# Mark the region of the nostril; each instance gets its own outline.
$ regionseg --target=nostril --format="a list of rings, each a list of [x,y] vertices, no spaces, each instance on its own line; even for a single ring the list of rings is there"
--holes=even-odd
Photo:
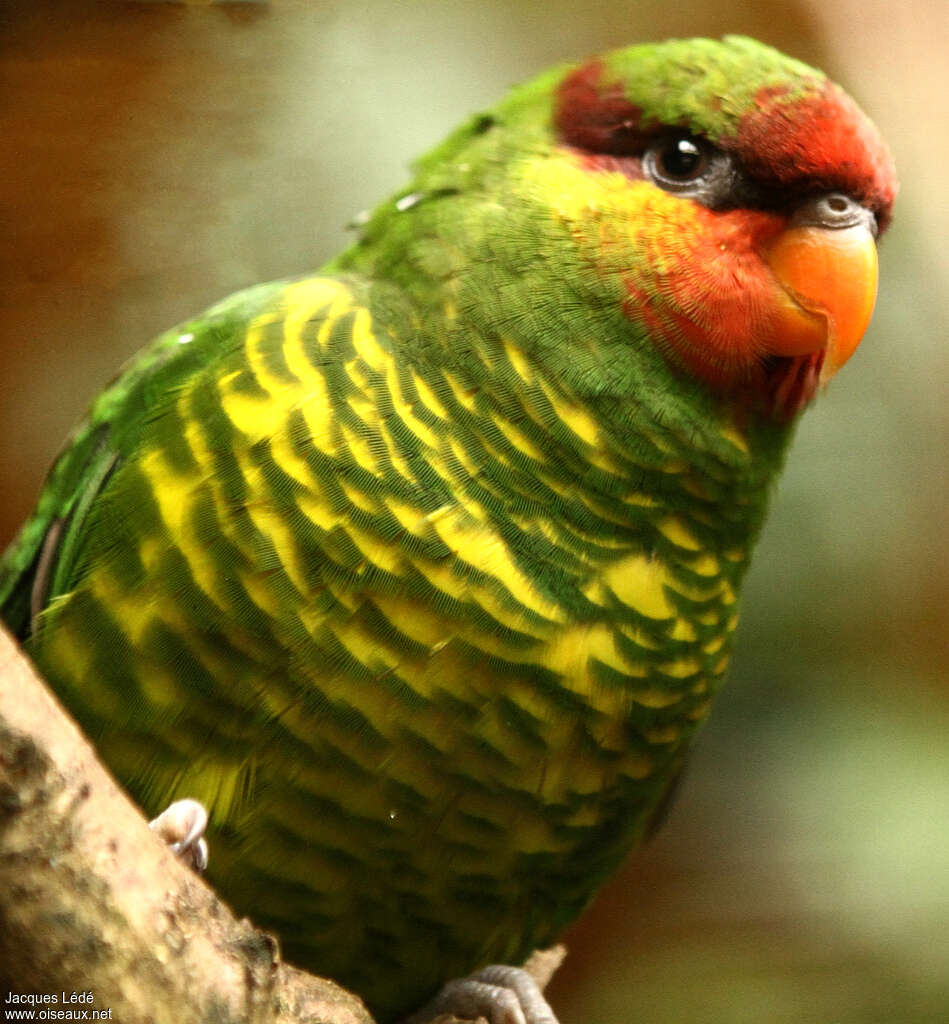
[[[808,200],[799,205],[795,211],[792,220],[797,226],[814,226],[832,229],[841,229],[864,224],[874,231],[873,213],[845,193],[828,193]]]
[[[835,193],[834,195],[828,196],[826,202],[831,211],[838,213],[842,213],[848,210],[851,202],[845,197]]]

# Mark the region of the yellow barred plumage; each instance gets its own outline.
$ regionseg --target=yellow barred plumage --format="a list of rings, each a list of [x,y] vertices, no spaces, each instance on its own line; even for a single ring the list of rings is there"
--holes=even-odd
[[[584,856],[612,864],[649,819],[641,813],[657,803],[727,664],[737,561],[722,560],[703,548],[697,518],[669,513],[636,480],[643,472],[690,480],[682,449],[664,436],[651,437],[651,461],[613,446],[607,428],[509,345],[483,360],[524,384],[522,407],[503,411],[451,371],[398,363],[360,298],[342,281],[318,278],[286,285],[249,320],[234,356],[174,398],[186,455],[146,445],[133,467],[156,511],[150,529],[140,529],[136,552],[146,576],[126,585],[120,565],[100,560],[40,644],[44,664],[77,687],[97,672],[98,654],[84,624],[90,601],[109,622],[109,643],[122,646],[138,691],[121,697],[108,685],[83,693],[86,715],[118,726],[99,740],[108,760],[150,807],[187,794],[210,805],[215,878],[244,911],[283,930],[303,913],[313,931],[290,939],[289,949],[374,997],[373,979],[353,968],[368,940],[353,915],[361,900],[378,901],[370,916],[384,936],[411,907],[422,916],[433,976],[465,968],[466,957],[429,908],[452,906],[452,934],[482,933],[485,958],[502,958],[522,947],[524,931],[504,926],[509,915],[524,915],[521,879],[533,860],[578,851],[629,802],[642,806],[627,838]],[[502,522],[493,506],[500,486],[494,467],[503,467],[579,510],[576,516],[546,515],[529,497]],[[560,434],[608,483],[602,493],[579,488],[532,438],[537,429]],[[574,582],[560,592],[542,584],[504,533],[506,523],[542,551],[541,561]],[[218,680],[223,692],[205,704],[184,690],[189,675]],[[228,623],[227,643],[191,619],[190,602]],[[129,703],[156,736],[161,757],[145,751],[130,720]],[[588,882],[576,880],[559,894],[569,906],[584,901]],[[146,582],[173,569],[183,575],[179,591]],[[645,552],[640,534],[645,523],[664,551]],[[421,854],[415,829],[435,820],[439,839],[427,832]],[[240,629],[250,608],[267,628]],[[152,657],[149,637],[164,637],[163,659]],[[366,840],[379,821],[388,822],[389,836]],[[275,666],[265,630],[284,654]],[[549,931],[549,913],[527,941]]]
[[[269,439],[275,462],[306,490],[298,506],[302,516],[322,530],[341,529],[364,557],[367,566],[398,575],[412,569],[451,599],[472,601],[508,627],[524,631],[538,642],[524,652],[514,652],[488,630],[471,624],[453,625],[451,637],[430,610],[397,600],[380,601],[392,625],[430,650],[448,639],[461,639],[489,653],[536,664],[554,672],[596,712],[612,717],[621,713],[629,695],[597,686],[588,670],[591,658],[629,676],[647,675],[645,666],[615,650],[612,629],[600,624],[577,623],[564,630],[566,612],[531,585],[476,502],[466,498],[428,513],[349,486],[345,497],[370,513],[387,506],[404,530],[420,536],[437,536],[460,561],[477,567],[486,578],[474,582],[455,573],[444,559],[432,560],[391,546],[361,528],[343,513],[334,513],[303,458],[290,447],[286,416],[298,408],[306,419],[311,443],[330,457],[343,448],[370,472],[379,471],[367,440],[341,430],[330,412],[324,377],[306,352],[303,337],[305,327],[319,320],[318,343],[322,349],[344,315],[356,313],[349,328],[355,355],[350,376],[360,387],[357,401],[349,404],[390,455],[398,454],[363,374],[367,368],[383,375],[395,415],[426,445],[428,462],[450,484],[453,474],[444,461],[438,436],[412,413],[415,404],[403,396],[394,359],[373,339],[369,314],[340,283],[318,279],[290,286],[281,298],[284,358],[294,380],[274,376],[259,353],[261,332],[281,319],[270,309],[249,324],[244,345],[246,365],[265,395],[253,398],[232,389],[238,370],[218,380],[221,408],[245,441],[233,449],[249,494],[265,492],[248,452],[256,440]],[[701,674],[707,654],[725,644],[728,624],[711,640],[697,643],[695,626],[668,601],[670,590],[698,602],[731,603],[735,598],[716,558],[705,552],[680,518],[665,515],[655,525],[682,552],[681,565],[702,578],[691,585],[672,573],[666,563],[635,552],[614,560],[598,573],[591,564],[588,588],[653,620],[669,619],[668,635],[688,645],[688,652],[656,668],[669,681]],[[215,570],[189,524],[190,498],[202,480],[214,488],[214,469],[207,451],[207,441],[187,408],[188,391],[178,399],[198,471],[184,476],[168,466],[159,450],[147,453],[141,463],[160,511],[164,541],[180,550],[198,587],[219,607],[229,610]],[[248,512],[259,532],[272,543],[280,563],[298,593],[307,595],[306,574],[296,551],[293,525],[262,502],[249,502]],[[179,626],[173,608],[137,607],[134,595],[121,603],[107,566],[93,571],[89,586],[108,600],[117,620],[140,634],[148,616]],[[354,626],[339,625],[335,636],[354,659],[365,666],[381,656],[378,640]],[[566,426],[589,445],[599,432],[589,414],[557,398]],[[257,605],[268,614],[277,614],[276,596],[250,573],[242,580]],[[516,448],[542,465],[543,457],[511,424],[495,417],[494,424]],[[430,387],[416,376],[417,399],[435,415],[448,418]],[[386,731],[384,708],[368,709],[375,728]],[[415,667],[412,678],[423,693],[429,674]],[[648,507],[652,498],[631,493],[625,500]],[[320,629],[321,617],[314,615],[303,623],[308,632]],[[657,706],[655,694],[632,692],[648,706]],[[672,690],[660,697],[665,704],[680,700],[684,695]],[[522,695],[524,710],[536,715],[537,703]],[[588,457],[610,464],[609,455],[592,450]],[[143,558],[156,541],[157,537],[143,540]],[[679,472],[678,460],[670,459],[665,469]],[[402,476],[411,481],[413,473],[402,464]],[[226,516],[218,521],[225,532],[230,530]],[[528,370],[522,361],[517,371],[524,377]],[[305,599],[299,611],[307,619]]]

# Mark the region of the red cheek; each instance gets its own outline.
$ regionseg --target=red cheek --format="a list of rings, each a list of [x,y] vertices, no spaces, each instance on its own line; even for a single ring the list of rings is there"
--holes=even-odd
[[[765,355],[768,321],[773,305],[775,281],[759,253],[786,226],[785,218],[764,212],[742,210],[714,212],[687,200],[663,194],[644,206],[638,218],[633,247],[640,257],[622,275],[629,297],[625,311],[630,318],[641,322],[665,353],[711,383],[724,385],[747,376]]]

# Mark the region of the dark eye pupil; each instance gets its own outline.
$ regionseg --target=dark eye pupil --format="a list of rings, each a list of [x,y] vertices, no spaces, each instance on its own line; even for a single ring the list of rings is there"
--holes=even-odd
[[[698,176],[704,168],[705,162],[704,152],[696,142],[688,138],[680,138],[672,141],[662,150],[659,156],[659,168],[662,173],[670,178],[680,180],[687,180]]]

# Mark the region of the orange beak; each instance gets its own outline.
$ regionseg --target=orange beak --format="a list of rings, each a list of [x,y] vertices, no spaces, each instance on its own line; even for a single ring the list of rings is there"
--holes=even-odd
[[[792,226],[781,233],[765,254],[766,261],[781,287],[780,299],[774,311],[768,354],[793,357],[825,351],[821,376],[822,383],[830,379],[855,351],[871,319],[877,291],[878,269],[876,244],[869,227],[861,224],[839,228],[812,225]]]

